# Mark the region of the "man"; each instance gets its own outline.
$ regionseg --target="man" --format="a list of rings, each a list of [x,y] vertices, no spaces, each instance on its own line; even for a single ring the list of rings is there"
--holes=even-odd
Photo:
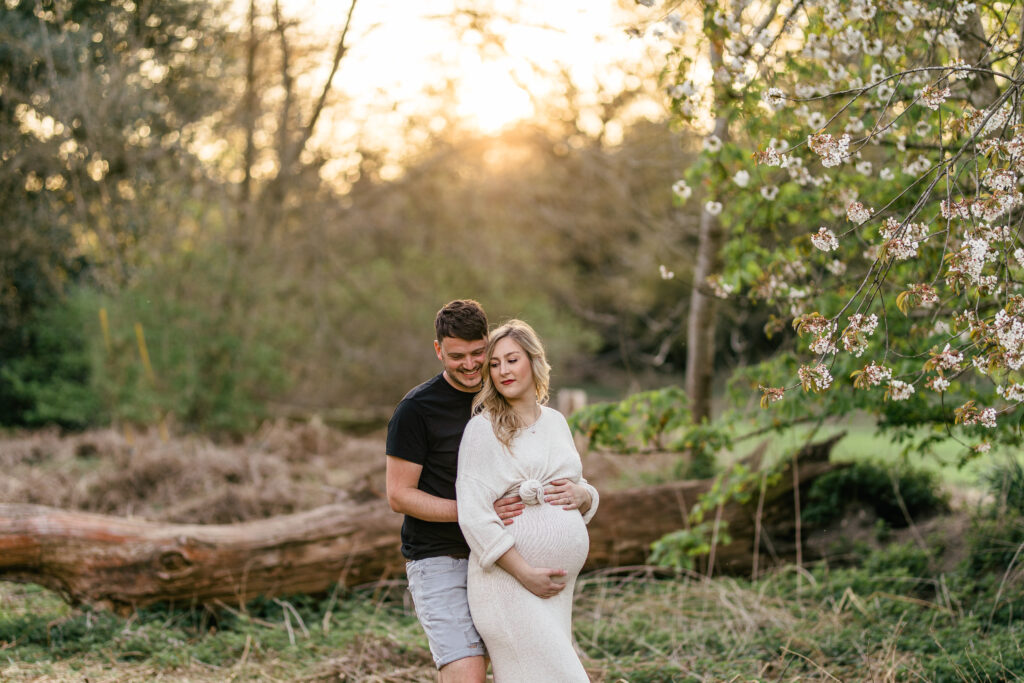
[[[471,620],[466,592],[469,549],[457,522],[455,487],[458,450],[466,424],[470,419],[473,398],[482,386],[486,354],[487,318],[481,306],[474,300],[455,300],[445,305],[436,315],[434,349],[444,369],[440,374],[411,390],[397,407],[387,429],[386,487],[390,508],[405,515],[402,530],[402,552],[407,560],[407,573],[417,615],[427,635],[441,683],[479,683],[485,680],[486,666],[484,645]],[[518,496],[498,500],[494,507],[507,525],[524,509]]]

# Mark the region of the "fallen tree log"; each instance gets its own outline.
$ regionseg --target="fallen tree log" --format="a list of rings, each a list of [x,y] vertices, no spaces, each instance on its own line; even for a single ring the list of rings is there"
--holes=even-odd
[[[182,525],[70,511],[24,504],[0,504],[0,580],[36,583],[58,592],[67,602],[125,610],[158,602],[214,604],[218,602],[241,604],[253,597],[326,592],[336,585],[354,586],[404,574],[404,560],[399,553],[401,516],[392,512],[383,499],[356,505],[329,505],[302,513],[229,525]],[[603,493],[599,512],[590,524],[591,550],[585,570],[644,563],[652,541],[685,526],[687,512],[714,480],[695,480]],[[827,461],[829,453],[837,438],[808,446],[797,455],[798,477],[786,472],[764,497],[760,543],[765,554],[784,560],[791,556],[795,515],[793,483],[803,488],[819,476],[840,466]],[[728,522],[732,543],[716,548],[716,566],[730,572],[750,571],[754,537],[756,496],[754,502],[725,504],[720,518]]]

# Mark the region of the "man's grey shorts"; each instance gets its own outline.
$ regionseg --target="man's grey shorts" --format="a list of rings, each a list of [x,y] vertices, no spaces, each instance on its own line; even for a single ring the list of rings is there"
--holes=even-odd
[[[466,588],[467,582],[468,560],[442,556],[406,562],[408,582],[416,614],[426,633],[435,664],[438,669],[458,659],[486,654],[482,639],[475,628],[471,619]]]

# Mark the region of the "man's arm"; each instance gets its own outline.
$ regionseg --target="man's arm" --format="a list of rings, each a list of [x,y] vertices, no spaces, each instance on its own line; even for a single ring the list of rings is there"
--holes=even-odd
[[[426,521],[443,522],[457,522],[457,505],[455,501],[431,495],[418,489],[418,482],[423,466],[389,455],[386,459],[386,492],[389,504],[392,510]],[[521,515],[525,506],[518,495],[499,499],[494,504],[495,511],[506,526],[512,524],[515,517]]]
[[[456,501],[432,495],[418,489],[418,483],[423,466],[388,454],[386,461],[386,493],[391,510],[426,521],[437,522],[457,522],[457,508]]]

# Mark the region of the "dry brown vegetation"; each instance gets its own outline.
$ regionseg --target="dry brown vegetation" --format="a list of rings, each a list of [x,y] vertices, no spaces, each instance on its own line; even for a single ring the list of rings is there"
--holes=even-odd
[[[337,502],[359,502],[384,495],[384,434],[382,429],[364,436],[346,435],[315,418],[305,423],[267,422],[252,435],[237,443],[218,443],[201,436],[187,435],[164,438],[156,428],[144,431],[105,429],[62,435],[58,430],[12,433],[0,440],[0,501],[32,504],[181,523],[228,523],[297,512]],[[640,484],[643,472],[654,477],[681,456],[671,453],[628,456],[594,452],[584,455],[585,476],[607,488]]]
[[[142,432],[108,429],[63,435],[55,430],[10,435],[0,441],[0,500],[182,523],[227,523],[301,511],[332,503],[359,500],[383,495],[384,439],[381,433],[360,437],[345,435],[315,419],[305,424],[269,423],[238,444],[221,444],[196,435],[164,439],[155,429]]]

